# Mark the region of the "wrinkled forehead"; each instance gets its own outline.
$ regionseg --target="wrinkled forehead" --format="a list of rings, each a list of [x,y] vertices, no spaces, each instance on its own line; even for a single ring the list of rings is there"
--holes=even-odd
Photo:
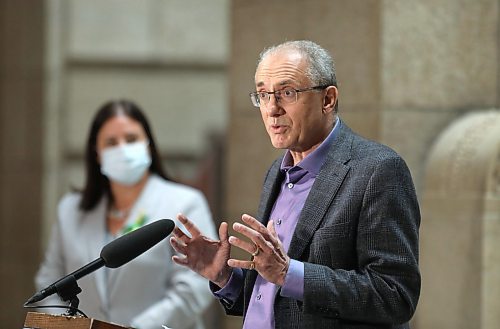
[[[298,51],[282,51],[269,54],[259,63],[255,73],[255,82],[256,86],[279,83],[279,81],[295,81],[300,83],[308,79],[306,73],[307,63],[304,57]]]

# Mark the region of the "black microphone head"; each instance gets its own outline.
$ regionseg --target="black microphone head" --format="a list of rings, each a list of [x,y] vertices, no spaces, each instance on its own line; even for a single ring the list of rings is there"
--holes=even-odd
[[[100,256],[104,261],[106,267],[111,268],[117,268],[130,261],[146,251],[165,238],[172,232],[175,226],[174,222],[169,219],[160,219],[144,226],[118,238],[104,246],[101,251]]]

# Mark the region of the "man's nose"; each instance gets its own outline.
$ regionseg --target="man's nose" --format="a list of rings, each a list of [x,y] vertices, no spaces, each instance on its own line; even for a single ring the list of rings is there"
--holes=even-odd
[[[274,94],[269,94],[270,98],[266,106],[266,109],[270,116],[275,115],[279,113],[281,108],[279,98]]]

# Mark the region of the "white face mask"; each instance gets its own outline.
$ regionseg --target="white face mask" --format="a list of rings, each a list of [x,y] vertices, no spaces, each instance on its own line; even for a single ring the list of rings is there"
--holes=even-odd
[[[141,179],[151,163],[151,158],[148,147],[148,143],[143,141],[111,147],[104,149],[101,154],[101,173],[106,176],[112,181],[126,185],[134,185]]]

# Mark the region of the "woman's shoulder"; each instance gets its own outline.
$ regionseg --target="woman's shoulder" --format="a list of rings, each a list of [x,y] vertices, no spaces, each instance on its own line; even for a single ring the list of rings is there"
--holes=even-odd
[[[80,192],[67,192],[60,200],[58,206],[59,213],[69,213],[78,212],[82,196]]]
[[[151,179],[154,185],[155,189],[162,190],[166,193],[174,193],[177,195],[194,197],[203,195],[201,191],[194,187],[182,183],[166,180],[159,176],[153,175]]]

